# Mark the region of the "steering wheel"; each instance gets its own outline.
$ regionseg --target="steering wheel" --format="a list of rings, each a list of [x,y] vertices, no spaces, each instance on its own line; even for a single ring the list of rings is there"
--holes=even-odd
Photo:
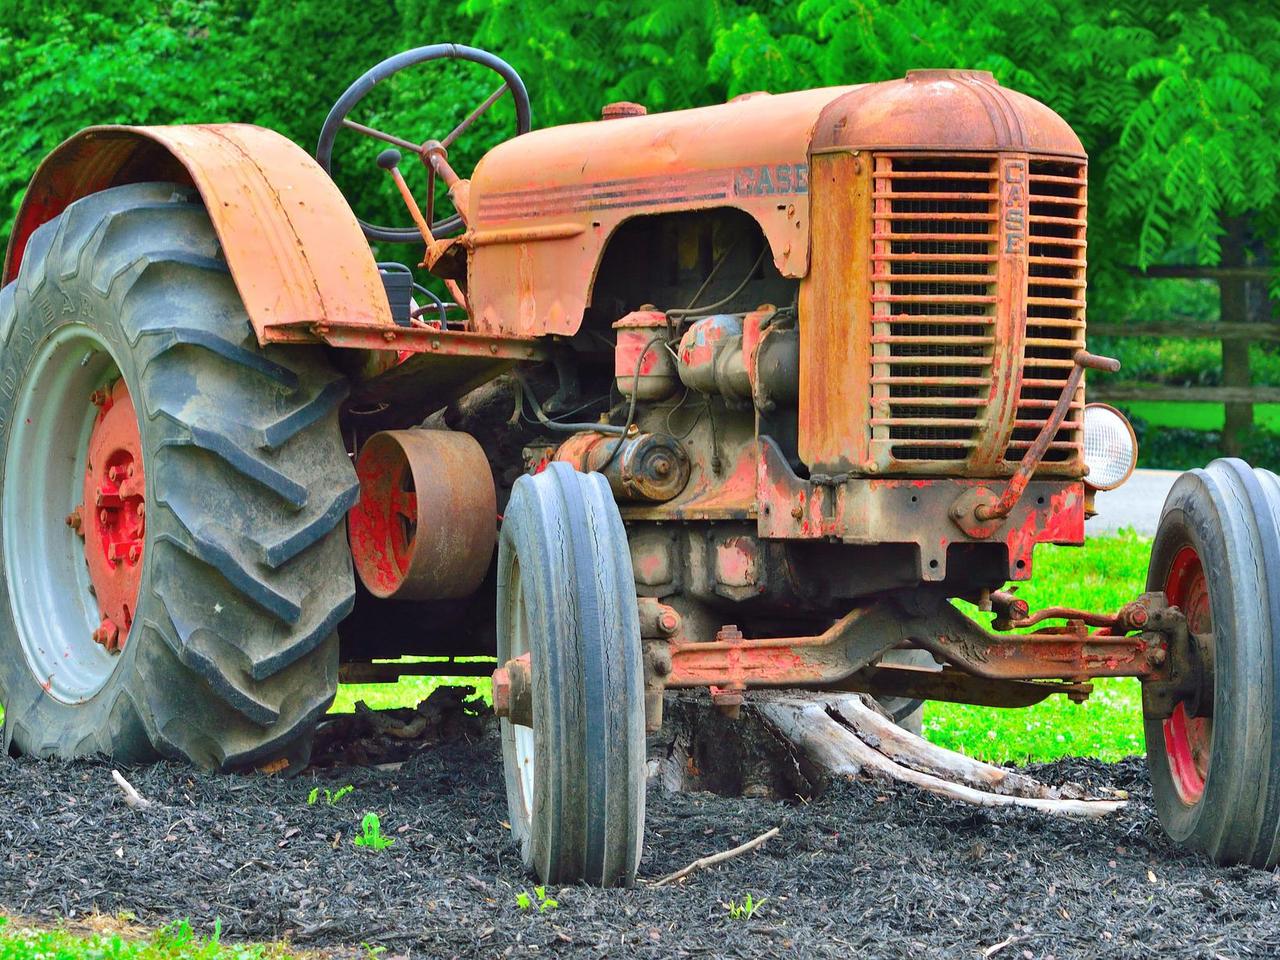
[[[333,146],[338,133],[344,126],[364,135],[412,152],[425,160],[429,147],[446,150],[491,106],[509,89],[514,97],[516,136],[528,132],[531,124],[530,102],[524,83],[514,68],[500,58],[484,50],[456,44],[436,44],[405,51],[382,61],[356,79],[335,103],[323,124],[315,154],[317,160],[326,172],[332,174],[331,166]],[[503,80],[502,85],[480,104],[439,141],[429,140],[419,143],[383,132],[348,119],[352,110],[377,84],[412,66],[437,59],[459,59],[479,64],[497,73]],[[366,237],[373,241],[396,243],[422,242],[422,236],[417,227],[392,227],[369,223],[357,218]],[[462,223],[461,217],[456,214],[430,223],[432,235],[441,237],[457,229]],[[427,163],[429,183],[427,217],[431,216],[435,183],[435,171],[431,164]]]

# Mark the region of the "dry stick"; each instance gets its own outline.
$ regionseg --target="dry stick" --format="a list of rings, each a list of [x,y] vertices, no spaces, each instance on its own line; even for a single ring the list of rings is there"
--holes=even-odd
[[[1012,935],[1005,939],[988,947],[982,951],[982,957],[987,960],[995,955],[1005,948],[1013,944],[1018,938]]]
[[[754,850],[770,839],[779,834],[781,828],[775,827],[753,839],[730,850],[698,859],[685,867],[656,881],[653,886],[658,887],[679,880],[700,869],[704,869]]]
[[[123,793],[126,804],[133,809],[144,810],[152,807],[152,802],[141,795],[118,770],[113,769],[111,773],[114,780]]]

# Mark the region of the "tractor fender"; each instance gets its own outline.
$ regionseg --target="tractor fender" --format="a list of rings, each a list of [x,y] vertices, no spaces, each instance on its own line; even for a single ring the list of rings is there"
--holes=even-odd
[[[277,132],[247,124],[160,126],[100,126],[84,129],[57,147],[40,164],[26,192],[10,238],[2,276],[5,284],[16,277],[28,239],[35,229],[84,196],[127,183],[163,181],[191,184],[200,193],[259,342],[310,340],[312,325],[327,321],[392,324],[388,300],[375,262],[355,217],[338,188],[309,154]]]

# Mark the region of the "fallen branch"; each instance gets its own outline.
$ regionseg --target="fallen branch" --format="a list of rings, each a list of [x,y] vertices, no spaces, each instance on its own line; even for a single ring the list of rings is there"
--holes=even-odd
[[[152,802],[141,795],[118,770],[113,769],[111,773],[115,782],[123,793],[125,802],[130,808],[138,810],[146,810],[153,806]]]
[[[1124,801],[1079,799],[1048,796],[1018,796],[975,788],[945,777],[981,780],[985,777],[974,762],[904,732],[881,738],[887,731],[880,727],[867,743],[853,728],[852,716],[865,731],[875,726],[872,711],[854,697],[816,699],[782,698],[756,701],[755,710],[814,765],[836,775],[880,777],[909,784],[942,796],[981,806],[1023,806],[1054,814],[1087,817],[1105,816],[1125,806]],[[1008,777],[992,776],[986,786],[1009,788]],[[925,767],[924,772],[895,761],[899,759]],[[882,749],[897,756],[892,760]]]
[[[1082,793],[1051,787],[1021,773],[987,764],[954,751],[941,748],[906,730],[884,716],[864,697],[855,695],[832,698],[827,705],[828,712],[850,727],[857,736],[893,762],[939,778],[986,792],[1040,799],[1082,798]]]
[[[655,887],[662,886],[679,880],[698,870],[707,868],[754,850],[770,839],[779,834],[781,828],[775,827],[733,849],[695,860],[680,870],[663,877],[654,883]]]

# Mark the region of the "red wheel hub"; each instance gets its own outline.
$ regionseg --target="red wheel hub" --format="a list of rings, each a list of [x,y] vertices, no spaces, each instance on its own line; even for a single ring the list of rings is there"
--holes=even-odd
[[[1192,806],[1202,798],[1209,764],[1213,729],[1212,718],[1190,716],[1184,703],[1178,703],[1170,717],[1163,724],[1165,746],[1174,785],[1184,803]],[[1164,591],[1170,603],[1180,608],[1187,619],[1188,628],[1193,634],[1212,635],[1212,618],[1207,583],[1200,558],[1192,546],[1184,546],[1175,556],[1167,577]]]
[[[99,407],[89,439],[84,484],[84,504],[68,521],[73,525],[79,520],[88,571],[102,618],[93,638],[111,652],[119,652],[126,642],[134,617],[141,578],[145,521],[145,486],[141,439],[134,404],[122,377],[108,389],[94,392],[90,400]]]

